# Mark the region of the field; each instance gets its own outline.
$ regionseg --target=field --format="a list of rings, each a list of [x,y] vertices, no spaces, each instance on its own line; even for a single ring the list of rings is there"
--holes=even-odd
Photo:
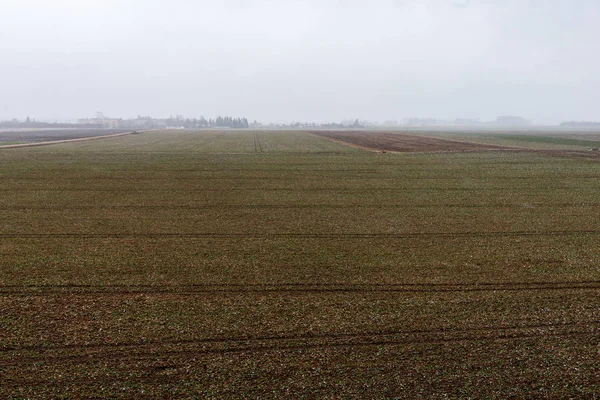
[[[557,129],[553,130],[538,131],[534,130],[516,131],[478,131],[464,132],[458,131],[444,132],[442,136],[447,139],[470,142],[485,145],[493,145],[514,148],[533,150],[574,151],[589,151],[593,149],[597,150],[600,145],[600,134],[596,131],[581,131],[571,132]],[[433,136],[439,136],[439,132],[420,132],[420,135]]]
[[[539,143],[545,143],[562,145],[573,146],[583,146],[587,147],[600,146],[600,141],[558,137],[545,136],[531,135],[505,135],[499,137],[504,138],[510,140],[514,140],[526,142]]]
[[[122,129],[43,129],[39,130],[31,129],[0,129],[0,146],[4,145],[20,143],[34,143],[52,141],[69,140],[79,138],[87,138],[122,133],[130,131]]]
[[[464,144],[453,134],[457,148],[436,147],[438,141],[398,135],[398,140],[420,149],[405,153],[382,153],[382,147],[359,143],[380,152],[343,145],[344,138],[301,132],[165,131],[33,148],[0,149],[0,398],[180,398],[592,398],[600,392],[600,158],[574,157],[567,151],[506,151],[501,139],[482,146]]]
[[[359,148],[375,150],[406,153],[415,152],[461,152],[491,150],[511,150],[514,148],[489,144],[481,144],[463,140],[452,140],[445,138],[434,137],[423,135],[417,133],[399,134],[394,132],[342,131],[322,131],[313,133],[316,135]]]

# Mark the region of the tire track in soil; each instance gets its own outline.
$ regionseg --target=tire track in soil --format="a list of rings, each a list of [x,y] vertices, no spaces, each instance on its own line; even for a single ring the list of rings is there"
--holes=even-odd
[[[263,151],[263,149],[258,136],[257,132],[254,132],[254,152],[257,153],[262,153]]]
[[[116,172],[124,172],[129,173],[133,172],[146,174],[162,172],[175,173],[179,172],[200,173],[217,173],[222,174],[232,172],[253,172],[258,173],[267,172],[272,173],[277,172],[289,174],[290,172],[299,174],[303,174],[307,172],[331,173],[346,173],[350,172],[354,173],[377,174],[379,171],[375,169],[354,169],[350,168],[346,169],[304,168],[301,169],[285,168],[256,168],[242,169],[225,168],[221,169],[174,169],[170,170],[162,169],[144,170],[140,171],[124,170],[110,170],[111,173]],[[199,176],[174,176],[164,177],[136,176],[132,177],[126,176],[103,176],[102,175],[85,177],[90,180],[107,180],[112,181],[116,180],[135,181],[154,181],[177,180],[197,180]],[[5,176],[0,178],[0,181],[46,181],[49,177],[21,176],[15,177]],[[569,175],[569,178],[600,178],[600,176],[594,175]],[[56,170],[45,169],[45,172],[68,173],[74,174],[72,169]],[[60,181],[80,181],[81,178],[69,176],[65,177],[61,176]],[[401,178],[414,180],[431,179],[439,179],[441,178],[415,177]],[[508,176],[498,178],[515,179],[533,179],[530,177],[514,177]],[[205,143],[210,142],[216,138],[210,138]],[[225,174],[221,178],[228,179]],[[389,180],[394,180],[397,178],[386,178]],[[461,179],[459,178],[447,178],[450,179]],[[409,173],[410,170],[403,169]]]
[[[0,361],[0,367],[20,366],[38,364],[75,363],[106,360],[111,361],[119,360],[138,361],[173,356],[204,356],[217,354],[269,352],[320,349],[369,347],[374,346],[402,346],[418,344],[432,344],[527,339],[546,339],[552,337],[569,337],[586,336],[597,337],[600,332],[600,320],[571,323],[541,324],[454,329],[416,330],[321,334],[208,338],[191,340],[169,341],[154,341],[148,342],[58,346],[54,347],[28,346],[0,350],[0,354],[7,354],[11,359]],[[86,354],[63,354],[70,351],[75,352],[80,351]],[[47,353],[43,354],[24,355],[23,352]],[[61,354],[56,356],[53,352]]]
[[[222,133],[217,133],[213,136],[211,136],[206,139],[199,144],[193,147],[197,151],[201,150],[206,146],[214,142],[215,140],[223,135]],[[111,178],[105,178],[108,179],[113,179]],[[127,178],[122,178],[125,179],[129,179]],[[175,178],[173,179],[177,179],[179,178]],[[192,134],[191,132],[190,135]],[[131,171],[126,171],[129,172]]]
[[[280,191],[289,192],[307,192],[332,191],[332,187],[325,187],[323,188],[212,188],[208,189],[204,188],[197,189],[193,188],[186,188],[183,190],[176,190],[172,188],[165,189],[161,188],[128,189],[124,188],[104,189],[74,188],[65,188],[57,189],[53,188],[35,189],[0,189],[0,193],[5,192],[13,193],[24,192],[109,192],[117,193],[156,192],[182,192],[186,193],[193,192],[228,192],[249,191],[272,192]],[[447,192],[463,191],[466,192],[478,192],[503,191],[514,188],[496,186],[492,188],[440,187],[426,187],[381,187],[359,188],[335,188],[335,192],[346,193],[362,193],[366,192],[371,193],[374,191],[387,192],[426,191]],[[539,192],[544,191],[567,190],[597,190],[599,189],[591,186],[544,186],[535,190]],[[517,189],[530,191],[531,187],[518,187]],[[232,179],[227,177],[225,180]]]
[[[447,238],[465,237],[469,238],[506,237],[563,237],[585,235],[599,235],[600,230],[588,230],[540,231],[504,231],[482,232],[431,232],[398,234],[378,233],[347,233],[331,234],[325,233],[321,234],[315,233],[282,233],[262,234],[240,233],[102,233],[98,234],[88,233],[6,233],[0,234],[0,239],[104,239],[183,238],[240,239],[275,239],[279,238],[290,239],[323,239],[346,240],[371,239],[383,239],[388,240],[392,239]]]
[[[216,284],[211,285],[207,284],[164,285],[0,285],[0,295],[25,297],[30,296],[45,296],[69,294],[74,295],[137,295],[141,294],[166,295],[223,294],[231,293],[236,294],[270,294],[353,293],[458,293],[479,292],[555,291],[600,290],[600,281],[565,281],[561,282],[524,282],[438,283],[376,284]]]
[[[57,211],[76,210],[116,210],[120,209],[129,210],[144,210],[149,209],[166,211],[175,209],[190,210],[219,209],[327,209],[343,209],[366,208],[391,209],[418,209],[441,208],[515,208],[519,209],[526,208],[559,208],[582,207],[600,207],[600,203],[567,203],[545,204],[540,203],[504,204],[439,204],[427,204],[423,205],[415,204],[410,205],[404,204],[390,204],[385,204],[272,204],[216,204],[196,205],[192,206],[186,205],[110,205],[50,206],[0,206],[0,210],[10,211],[31,210]]]

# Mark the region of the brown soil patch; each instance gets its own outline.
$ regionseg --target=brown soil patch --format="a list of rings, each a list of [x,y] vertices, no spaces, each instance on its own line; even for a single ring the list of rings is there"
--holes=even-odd
[[[592,159],[600,159],[600,151],[592,150],[540,150],[505,146],[474,143],[450,139],[422,136],[417,134],[359,131],[313,131],[311,134],[339,143],[353,147],[371,151],[399,153],[429,152],[433,153],[444,152],[500,151],[510,151],[531,152],[556,157],[570,157]]]
[[[396,152],[458,152],[471,151],[494,150],[516,150],[516,148],[501,146],[480,144],[409,134],[400,133],[378,132],[342,131],[320,131],[312,133],[321,137],[355,147],[370,150]]]

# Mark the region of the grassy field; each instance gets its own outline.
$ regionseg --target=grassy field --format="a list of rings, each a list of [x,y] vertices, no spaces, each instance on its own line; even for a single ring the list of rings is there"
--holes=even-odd
[[[594,397],[600,393],[600,166],[598,160],[561,157],[532,152],[499,152],[382,154],[355,149],[302,132],[207,132],[169,131],[36,148],[0,149],[0,398],[108,397],[113,398],[491,398],[522,397],[539,398]]]
[[[589,140],[583,139],[578,139],[566,137],[556,136],[523,135],[514,135],[497,135],[496,138],[518,141],[536,143],[552,144],[569,146],[594,147],[600,147],[600,141]]]
[[[458,131],[448,132],[424,132],[423,135],[447,138],[481,144],[490,145],[498,145],[536,150],[587,150],[600,147],[600,135],[596,131],[584,132],[542,131],[536,131],[535,130],[518,132],[512,131],[462,132]]]

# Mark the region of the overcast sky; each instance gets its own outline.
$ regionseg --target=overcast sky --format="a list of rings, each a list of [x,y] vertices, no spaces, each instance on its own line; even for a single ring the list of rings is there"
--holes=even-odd
[[[161,117],[178,114],[191,117],[224,115],[243,116],[265,122],[315,121],[322,122],[356,118],[380,121],[416,117],[495,119],[499,115],[520,115],[541,123],[555,123],[564,120],[600,120],[600,0],[195,0],[0,0],[0,119],[30,116],[42,119],[93,116],[98,111],[125,118],[140,114]]]

